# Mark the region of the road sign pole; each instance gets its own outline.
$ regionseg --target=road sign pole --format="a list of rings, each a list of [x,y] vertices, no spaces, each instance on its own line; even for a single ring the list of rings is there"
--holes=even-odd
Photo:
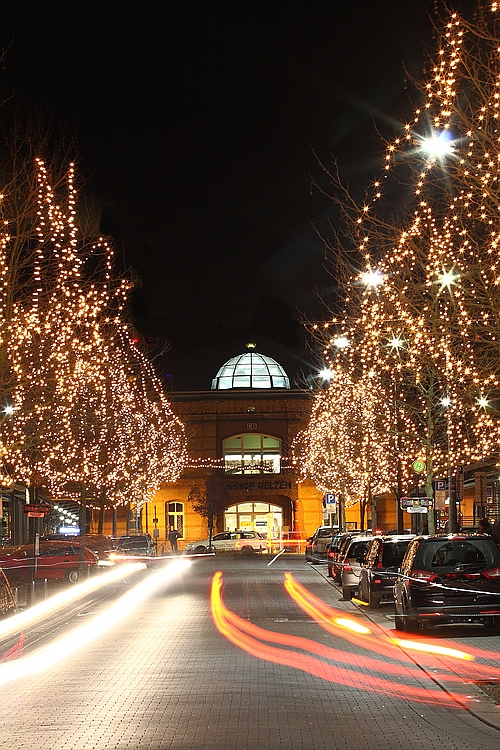
[[[448,472],[449,504],[448,525],[448,531],[455,534],[458,530],[456,496],[456,479],[453,469],[449,469]]]

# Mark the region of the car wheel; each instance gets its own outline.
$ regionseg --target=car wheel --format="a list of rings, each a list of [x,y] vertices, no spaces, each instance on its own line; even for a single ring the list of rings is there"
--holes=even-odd
[[[244,546],[243,548],[242,546],[241,553],[243,555],[250,555],[254,554],[254,550],[252,546]]]
[[[378,597],[374,594],[371,588],[368,590],[368,594],[365,600],[363,601],[367,601],[369,608],[378,608],[380,605],[380,601]]]
[[[403,615],[402,620],[403,630],[405,633],[412,634],[416,633],[418,629],[418,624],[416,618],[411,616],[407,614],[407,609],[406,604],[403,608]]]
[[[195,554],[205,554],[207,551],[207,549],[203,546],[199,546],[194,549]]]
[[[343,599],[346,600],[351,600],[352,598],[353,593],[350,587],[342,587],[342,591]]]
[[[79,578],[79,574],[77,569],[73,569],[66,572],[65,577],[68,582],[72,584],[76,584],[78,582]]]
[[[500,617],[494,617],[484,622],[485,629],[493,634],[500,634]]]
[[[328,577],[332,578],[333,576],[333,572],[331,567],[329,565],[328,570]]]

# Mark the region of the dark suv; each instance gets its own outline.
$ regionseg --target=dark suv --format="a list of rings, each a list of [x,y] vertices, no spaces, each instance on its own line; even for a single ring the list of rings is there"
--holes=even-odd
[[[403,536],[378,536],[372,539],[369,543],[365,557],[365,561],[359,576],[358,597],[372,607],[378,607],[383,600],[393,602],[394,597],[393,590],[394,585],[397,580],[397,575],[411,538],[411,535]]]
[[[307,540],[307,544],[305,550],[305,557],[306,561],[316,564],[326,561],[327,549],[327,545],[330,541],[335,530],[333,526],[322,526],[318,528],[313,536]]]
[[[341,560],[347,546],[354,536],[364,533],[356,529],[351,531],[339,533],[333,535],[327,550],[327,555],[328,575],[333,578],[334,578],[337,583],[340,583],[341,573],[342,569]]]
[[[442,536],[422,536],[413,538],[409,543],[401,568],[401,573],[394,588],[396,616],[396,629],[414,633],[420,625],[428,626],[444,623],[467,622],[480,622],[500,633],[500,552],[492,537],[481,534],[458,534]]]
[[[116,543],[116,552],[122,555],[126,555],[136,557],[154,557],[156,553],[154,542],[149,533],[137,533],[119,537]]]

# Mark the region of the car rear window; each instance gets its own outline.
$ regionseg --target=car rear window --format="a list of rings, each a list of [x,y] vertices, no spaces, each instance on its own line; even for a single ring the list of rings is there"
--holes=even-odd
[[[317,533],[317,537],[320,538],[331,537],[332,533],[332,529],[330,528],[325,528],[323,529],[319,529]]]
[[[444,539],[442,540],[433,540],[420,546],[415,559],[414,568],[432,571],[440,571],[453,570],[457,565],[472,566],[478,571],[498,566],[500,562],[500,554],[495,544],[485,539],[454,540]]]
[[[129,538],[121,539],[119,543],[122,547],[130,549],[134,549],[143,548],[148,545],[147,539],[142,537],[138,537],[136,538]]]
[[[382,564],[388,567],[400,565],[402,561],[410,540],[405,541],[389,542],[384,542],[382,556]]]
[[[360,557],[365,555],[368,545],[368,541],[356,541],[358,542],[353,542],[347,551],[347,556],[350,558],[355,558]]]

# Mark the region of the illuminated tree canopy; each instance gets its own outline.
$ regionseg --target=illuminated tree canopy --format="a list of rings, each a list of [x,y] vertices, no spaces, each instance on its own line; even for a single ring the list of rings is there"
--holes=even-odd
[[[356,201],[341,182],[337,171],[324,168],[335,189],[330,193],[342,215],[342,229],[326,245],[333,259],[332,274],[347,292],[327,322],[310,326],[322,349],[323,367],[342,368],[353,384],[368,383],[371,376],[380,403],[393,404],[393,433],[411,435],[414,451],[406,457],[407,463],[421,457],[427,465],[427,493],[432,491],[432,477],[456,466],[499,457],[500,425],[498,418],[500,371],[500,208],[499,195],[500,135],[498,131],[500,104],[500,32],[497,3],[479,3],[471,22],[452,13],[442,25],[437,50],[417,91],[418,105],[393,139],[387,140],[383,173],[373,181],[362,202]],[[312,422],[311,439],[321,442]]]
[[[28,243],[32,263],[24,272],[29,293],[12,294],[7,282],[0,287],[0,328],[5,375],[3,393],[9,413],[0,425],[3,462],[16,479],[30,485],[36,476],[53,496],[68,496],[81,483],[96,496],[116,504],[133,500],[137,506],[151,498],[163,482],[177,479],[186,461],[184,428],[174,414],[151,365],[133,342],[134,332],[124,319],[131,282],[114,274],[113,248],[101,237],[90,243],[78,225],[74,165],[68,166],[66,188],[53,192],[49,173],[42,159],[36,161],[37,198],[31,214],[35,221]],[[12,256],[8,223],[0,240],[0,276],[8,280]]]

